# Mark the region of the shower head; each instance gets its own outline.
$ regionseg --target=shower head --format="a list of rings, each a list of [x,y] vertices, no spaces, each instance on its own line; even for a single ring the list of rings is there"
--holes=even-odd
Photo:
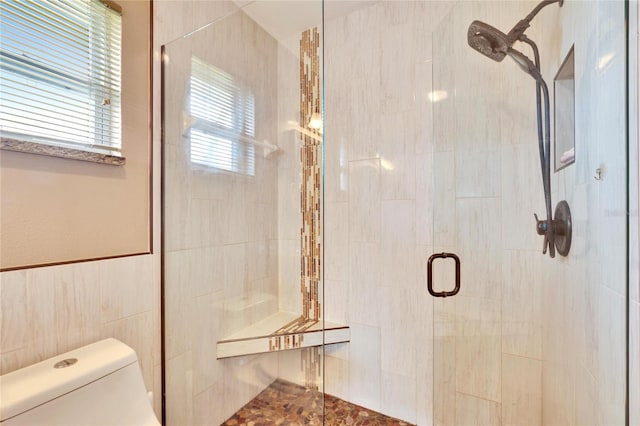
[[[527,56],[511,47],[514,42],[505,34],[490,25],[480,21],[475,20],[470,25],[468,31],[468,43],[472,48],[495,61],[500,62],[508,55],[517,63],[522,70],[529,74],[537,81],[541,78],[540,73],[536,66]]]
[[[470,24],[467,36],[469,46],[486,56],[500,63],[507,54],[511,44],[507,36],[499,30],[483,22],[475,20]]]
[[[551,206],[550,167],[550,112],[548,87],[541,74],[538,48],[534,42],[525,35],[533,18],[546,6],[555,3],[563,4],[563,0],[544,0],[535,7],[531,13],[521,20],[506,34],[488,24],[476,20],[471,23],[468,29],[467,40],[470,47],[497,62],[501,62],[508,54],[522,70],[536,80],[538,132],[538,141],[543,185],[547,215],[547,220],[537,220],[537,232],[544,237],[543,254],[547,252],[548,247],[551,258],[555,256],[556,235],[563,235],[556,231],[556,220],[552,217]],[[527,44],[532,48],[534,55],[533,61],[525,54],[512,47],[517,41]],[[542,98],[544,98],[545,116],[543,121],[542,114]]]
[[[543,83],[542,78],[540,71],[536,65],[524,54],[510,47],[507,52],[507,53],[522,70],[532,76],[538,83]]]
[[[544,0],[536,6],[531,13],[521,20],[506,34],[488,24],[476,20],[471,23],[468,29],[467,37],[469,46],[486,56],[498,62],[502,61],[516,41],[523,41],[525,31],[529,28],[530,23],[537,14],[545,7],[550,4],[557,3],[561,6],[563,5],[563,0]],[[521,58],[513,58],[522,66],[522,63],[518,60]],[[528,65],[522,68],[527,69]]]

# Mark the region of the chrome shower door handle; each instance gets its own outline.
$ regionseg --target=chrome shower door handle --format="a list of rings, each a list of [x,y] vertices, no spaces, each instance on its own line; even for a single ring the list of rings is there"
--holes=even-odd
[[[428,290],[430,294],[434,297],[448,297],[456,295],[460,289],[460,259],[456,254],[452,253],[447,253],[443,252],[443,253],[434,254],[429,257],[428,261],[427,280]],[[442,291],[438,292],[433,290],[433,262],[437,259],[446,259],[449,258],[453,259],[455,263],[455,288],[450,291]]]

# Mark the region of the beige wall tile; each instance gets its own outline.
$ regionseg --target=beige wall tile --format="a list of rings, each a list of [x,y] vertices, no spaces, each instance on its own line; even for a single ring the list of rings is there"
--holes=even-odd
[[[542,364],[539,360],[510,355],[503,353],[502,358],[502,425],[524,425],[533,426],[542,424]]]
[[[502,270],[503,275],[502,290],[502,352],[531,358],[540,359],[542,354],[542,321],[541,317],[542,297],[542,289],[539,284],[541,279],[540,269],[541,265],[541,258],[540,253],[531,251],[516,251],[504,250]]]
[[[456,218],[455,213],[456,209],[455,194],[455,155],[451,152],[435,152],[433,159],[433,200],[434,244],[440,246],[455,246],[456,242]]]
[[[323,260],[324,264],[324,278],[330,280],[345,280],[348,278],[349,264],[349,236],[348,203],[324,203],[324,243],[326,248]]]
[[[382,225],[379,232],[381,236],[381,245],[380,250],[382,266],[382,274],[381,281],[382,285],[395,288],[404,287],[414,288],[416,280],[416,272],[415,252],[416,248],[415,213],[415,202],[411,200],[399,200],[389,201],[385,200],[381,203]]]
[[[419,38],[418,43],[428,45],[429,54],[425,55],[430,58],[419,61],[415,64],[416,84],[416,93],[415,98],[416,107],[414,112],[415,116],[414,120],[416,125],[415,134],[415,153],[418,155],[433,153],[434,137],[433,103],[430,98],[433,87],[433,78],[431,54],[430,55],[432,41],[431,32],[416,32],[415,36]],[[416,25],[426,25],[423,20]],[[420,194],[417,191],[416,195]]]
[[[278,242],[279,266],[279,278],[278,282],[279,286],[278,296],[279,310],[287,312],[301,312],[302,308],[302,304],[299,291],[300,291],[301,268],[300,263],[300,243],[299,239],[291,240],[284,240],[280,239]]]
[[[542,424],[565,425],[571,425],[576,424],[575,415],[575,397],[576,393],[575,384],[575,369],[556,361],[545,361],[543,365],[542,399]]]
[[[380,205],[381,201],[380,188],[380,159],[370,159],[372,160],[352,161],[349,164],[349,242],[380,242],[380,229],[381,222]]]
[[[499,302],[489,299],[480,299],[457,296],[456,315],[457,315],[456,350],[455,360],[456,366],[456,391],[497,402],[501,401],[500,368],[501,370],[500,306]]]
[[[150,256],[135,256],[124,258],[112,259],[101,262],[100,280],[102,312],[102,322],[108,322],[151,310],[153,306],[152,296],[153,292],[153,263]]]
[[[455,425],[480,426],[487,426],[502,425],[501,421],[500,404],[495,402],[482,399],[460,393],[456,393],[455,420]]]
[[[406,377],[415,377],[418,352],[411,346],[415,345],[419,333],[412,325],[417,323],[418,311],[416,292],[412,289],[385,286],[380,289],[381,298],[384,302],[380,307],[379,313],[380,319],[381,347],[381,365],[382,371]]]
[[[348,401],[350,400],[349,383],[349,360],[339,358],[328,355],[332,349],[326,348],[326,353],[324,358],[325,366],[324,392],[342,399]]]
[[[598,402],[598,385],[596,380],[587,370],[579,369],[576,378],[576,395],[575,414],[576,424],[585,425],[594,424],[598,424],[600,417],[600,406]]]
[[[456,364],[450,360],[456,360],[456,340],[455,336],[448,336],[434,335],[433,360],[433,420],[434,424],[443,425],[456,425]]]
[[[349,323],[349,313],[350,309],[348,281],[343,281],[323,280],[323,290],[324,300],[323,304],[324,308],[324,318],[328,321],[336,323],[347,324]]]
[[[28,345],[30,336],[29,329],[25,327],[28,323],[27,304],[27,276],[26,271],[22,270],[17,271],[1,273],[0,278],[0,347],[3,353],[14,351]]]
[[[380,296],[381,274],[381,259],[380,246],[375,243],[350,243],[349,299],[349,317],[350,325],[353,323],[378,326],[380,323],[379,315],[375,314],[380,311],[382,303]]]
[[[152,329],[153,321],[153,316],[152,312],[147,312],[101,325],[101,338],[113,337],[121,341],[131,347],[136,352],[146,386],[148,391],[153,391],[154,375],[154,359],[153,334],[148,331]]]
[[[166,420],[167,424],[172,425],[193,424],[193,377],[192,356],[191,352],[186,352],[173,358],[166,360],[165,374],[166,386]]]
[[[56,334],[58,338],[58,348],[59,352],[65,352],[98,340],[100,336],[99,328],[101,323],[100,306],[100,283],[101,279],[99,263],[94,262],[76,264],[72,269],[72,275],[68,281],[66,276],[60,282],[55,282],[54,287],[56,318]],[[148,324],[146,330],[151,330],[151,324]],[[150,276],[146,280],[151,284]],[[151,294],[144,295],[150,298]]]
[[[155,23],[154,27],[158,28],[154,33],[154,43],[158,46],[162,45],[174,40],[219,18],[238,10],[237,6],[231,1],[220,1],[204,4],[197,2],[187,2],[172,0],[159,0],[154,8],[154,17]]]
[[[216,383],[212,386],[195,395],[193,399],[194,408],[193,424],[196,425],[222,424],[229,416],[225,417],[224,412],[219,408],[221,396],[224,394],[224,388],[221,381]]]
[[[227,359],[222,361],[223,381],[223,387],[224,391],[222,401],[219,400],[217,407],[224,416],[226,418],[230,417],[233,413],[253,398],[272,382],[276,377],[278,370],[278,353],[272,353],[255,356],[251,356]],[[296,351],[298,356],[302,352]]]
[[[417,417],[416,402],[416,384],[415,375],[409,377],[382,371],[382,381],[381,408],[384,413],[411,423],[415,423]]]
[[[188,326],[193,327],[192,336],[193,341],[198,343],[193,344],[192,355],[193,369],[198,372],[193,379],[193,384],[194,394],[199,394],[222,380],[222,363],[215,359],[217,347],[217,341],[223,337],[221,328],[224,312],[221,292],[217,292],[199,297],[195,300],[194,309],[195,313],[194,317],[196,320]]]
[[[536,144],[516,144],[509,140],[504,140],[502,147],[502,201],[503,219],[502,228],[504,249],[527,249],[541,251],[542,244],[541,239],[535,232],[534,212],[541,217],[545,215],[543,194],[540,170],[538,148]],[[518,126],[524,129],[525,123],[519,123]],[[522,190],[529,187],[531,190]],[[526,129],[534,129],[533,126]],[[509,81],[514,79],[504,79]]]
[[[435,346],[432,328],[428,326],[429,322],[428,318],[432,318],[432,309],[426,310],[420,309],[424,313],[424,319],[419,321],[418,324],[423,324],[421,330],[426,333],[418,338],[416,348],[415,346],[417,364],[416,365],[416,420],[417,424],[432,424],[433,418],[435,392],[434,385],[434,358],[433,351]]]
[[[625,297],[613,291],[608,287],[600,285],[599,300],[599,314],[598,329],[599,333],[597,345],[598,362],[599,370],[596,376],[598,383],[598,398],[601,417],[599,421],[603,424],[607,423],[616,424],[624,423],[625,417],[624,409],[625,401],[625,384],[627,371],[625,366],[626,348],[624,343],[626,338],[625,325],[626,320],[625,309]]]
[[[152,256],[147,255],[115,260],[88,262],[30,269],[25,271],[3,272],[0,278],[2,287],[2,301],[12,302],[8,311],[4,304],[2,328],[4,339],[9,342],[17,342],[9,333],[15,331],[23,338],[20,349],[6,352],[3,340],[1,357],[3,374],[107,337],[114,337],[131,346],[137,353],[147,389],[154,390],[156,401],[160,398],[159,380],[153,376],[159,373],[160,348],[159,344],[160,326],[154,326],[152,306],[157,306],[159,286],[151,270]],[[125,291],[129,297],[141,299],[137,301],[118,302],[123,296],[119,291]],[[114,320],[104,323],[104,306],[110,307],[107,317]],[[20,323],[14,322],[22,315]],[[105,282],[114,284],[108,287]],[[131,286],[123,290],[126,285]]]
[[[375,410],[381,410],[381,364],[380,355],[381,346],[380,333],[380,329],[376,327],[372,327],[355,323],[350,323],[351,331],[350,349],[349,384],[351,396],[350,401],[356,404]]]
[[[431,174],[433,169],[433,154],[429,153],[425,154],[417,155],[415,164],[416,168],[415,172],[416,178],[416,196],[415,200],[416,214],[416,243],[430,246],[434,244],[434,235],[433,196],[434,192],[433,185],[433,178]]]
[[[496,299],[500,298],[502,276],[501,239],[501,222],[500,200],[496,198],[457,198],[456,203],[456,249],[461,261],[461,279],[465,280],[465,285],[461,285],[460,295]]]
[[[468,150],[462,149],[456,151],[455,160],[455,189],[457,197],[497,197],[501,196],[501,172],[502,168],[500,151],[500,147],[494,147],[490,149],[481,151],[477,148]]]

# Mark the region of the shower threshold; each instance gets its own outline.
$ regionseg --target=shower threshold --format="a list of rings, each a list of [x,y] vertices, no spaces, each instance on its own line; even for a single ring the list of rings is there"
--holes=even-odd
[[[348,326],[321,320],[314,320],[306,319],[297,314],[286,312],[278,312],[219,340],[217,344],[217,359],[239,356],[319,346],[327,344],[343,343],[350,341],[350,331]]]

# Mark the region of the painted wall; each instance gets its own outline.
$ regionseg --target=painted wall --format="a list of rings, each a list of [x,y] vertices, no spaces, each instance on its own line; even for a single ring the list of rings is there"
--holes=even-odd
[[[149,29],[151,24],[150,1],[125,1],[120,3],[123,11],[122,32],[123,41],[122,82],[122,152],[127,161],[122,167],[8,151],[2,151],[0,155],[0,201],[2,208],[0,219],[0,233],[2,237],[2,249],[0,253],[0,269],[151,252],[150,193],[151,84],[149,80],[151,60],[148,52],[151,46],[150,33],[140,29]]]

